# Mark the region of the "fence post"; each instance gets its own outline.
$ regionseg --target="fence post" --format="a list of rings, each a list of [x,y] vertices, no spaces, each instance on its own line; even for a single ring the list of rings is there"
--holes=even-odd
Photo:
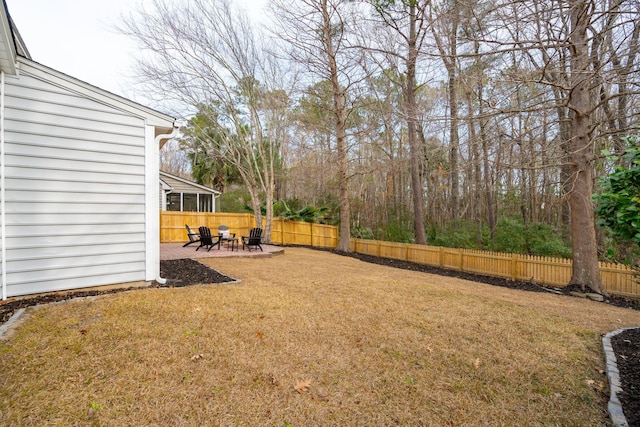
[[[463,249],[459,249],[459,267],[461,272],[464,271],[463,256]]]
[[[517,281],[517,256],[514,252],[512,255],[512,279],[513,281]]]
[[[310,227],[310,232],[309,230],[310,236],[310,246],[313,247],[314,247],[314,240],[313,227],[313,223],[309,223]]]
[[[281,236],[281,244],[284,245],[285,245],[285,222],[283,218],[280,218]]]
[[[439,249],[439,264],[440,268],[444,268],[444,247],[441,246]]]

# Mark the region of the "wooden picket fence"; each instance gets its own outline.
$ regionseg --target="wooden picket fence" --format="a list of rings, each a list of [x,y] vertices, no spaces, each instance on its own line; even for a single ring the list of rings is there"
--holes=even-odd
[[[359,239],[351,239],[351,247],[354,252],[376,256],[429,265],[442,268],[514,280],[534,281],[539,284],[557,287],[565,287],[571,277],[572,261],[567,259],[493,252],[476,250],[460,249]],[[605,289],[612,294],[636,297],[640,296],[640,284],[635,277],[632,269],[624,265],[600,262],[600,268]]]
[[[358,253],[424,264],[442,268],[514,280],[532,280],[539,284],[558,287],[566,286],[571,277],[571,260],[567,259],[451,248],[360,239],[351,239],[351,250]],[[185,224],[196,229],[200,226],[207,226],[213,230],[223,224],[228,226],[237,236],[248,235],[250,229],[256,226],[254,216],[250,214],[178,212],[162,211],[161,216],[161,243],[182,243],[187,241]],[[327,248],[336,248],[339,239],[337,227],[303,222],[289,221],[274,217],[272,228],[272,243],[278,245],[300,245]],[[635,297],[640,297],[640,285],[634,276],[633,270],[627,266],[600,262],[600,268],[603,282],[607,291],[613,294]]]
[[[189,225],[193,229],[197,230],[198,226],[207,226],[214,232],[220,225],[225,225],[229,227],[230,231],[238,236],[248,235],[250,229],[256,226],[255,217],[251,214],[179,212],[161,211],[160,216],[160,238],[162,243],[183,243],[188,242],[185,225]],[[336,248],[338,241],[338,232],[337,227],[319,224],[284,220],[280,218],[273,218],[271,238],[274,245],[301,245],[328,248]]]

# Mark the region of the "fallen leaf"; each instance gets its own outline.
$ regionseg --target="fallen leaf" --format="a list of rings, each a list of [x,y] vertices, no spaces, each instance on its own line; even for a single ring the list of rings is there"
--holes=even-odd
[[[311,385],[312,381],[311,379],[307,379],[309,380],[301,381],[297,381],[294,387],[294,390],[300,394],[301,394],[307,391]]]
[[[597,389],[601,389],[604,388],[604,383],[591,379],[587,380],[584,382],[589,386]]]
[[[259,331],[256,332],[256,337],[261,340],[263,339],[263,333]]]
[[[478,358],[476,358],[473,363],[473,365],[475,369],[479,369],[480,363],[480,359]]]
[[[196,361],[203,358],[205,356],[202,354],[197,354],[191,357],[192,362],[193,361]]]
[[[433,349],[431,347],[427,347],[428,352],[431,353],[433,352]]]

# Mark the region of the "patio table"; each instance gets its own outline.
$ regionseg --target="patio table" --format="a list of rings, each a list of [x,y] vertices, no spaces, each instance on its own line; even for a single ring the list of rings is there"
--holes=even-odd
[[[237,250],[238,248],[238,238],[232,237],[222,237],[221,240],[222,243],[227,242],[227,250],[231,249],[231,251]]]

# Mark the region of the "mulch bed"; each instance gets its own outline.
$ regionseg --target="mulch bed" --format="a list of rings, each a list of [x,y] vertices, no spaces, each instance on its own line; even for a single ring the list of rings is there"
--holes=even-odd
[[[619,399],[629,426],[640,426],[640,328],[635,328],[624,331],[618,334],[611,339],[611,344],[617,359],[617,366],[620,373],[622,392],[617,395]]]
[[[616,355],[623,391],[619,396],[625,416],[630,426],[640,426],[640,376],[640,329],[631,329],[615,336],[612,340],[612,346]],[[532,282],[514,281],[443,269],[420,264],[353,253],[344,253],[332,251],[336,254],[353,257],[364,261],[386,266],[464,279],[477,282],[514,289],[537,292],[550,292],[567,295],[576,289],[562,288],[558,289],[545,287]],[[182,259],[178,260],[161,261],[160,266],[161,276],[168,279],[166,284],[153,283],[150,287],[182,287],[197,284],[212,284],[230,282],[234,280],[192,259]],[[123,288],[119,289],[81,291],[47,294],[0,303],[0,324],[6,322],[17,309],[34,305],[60,301],[78,297],[96,296],[132,290],[137,288]],[[604,303],[622,307],[640,310],[640,301],[611,296],[606,299]]]

